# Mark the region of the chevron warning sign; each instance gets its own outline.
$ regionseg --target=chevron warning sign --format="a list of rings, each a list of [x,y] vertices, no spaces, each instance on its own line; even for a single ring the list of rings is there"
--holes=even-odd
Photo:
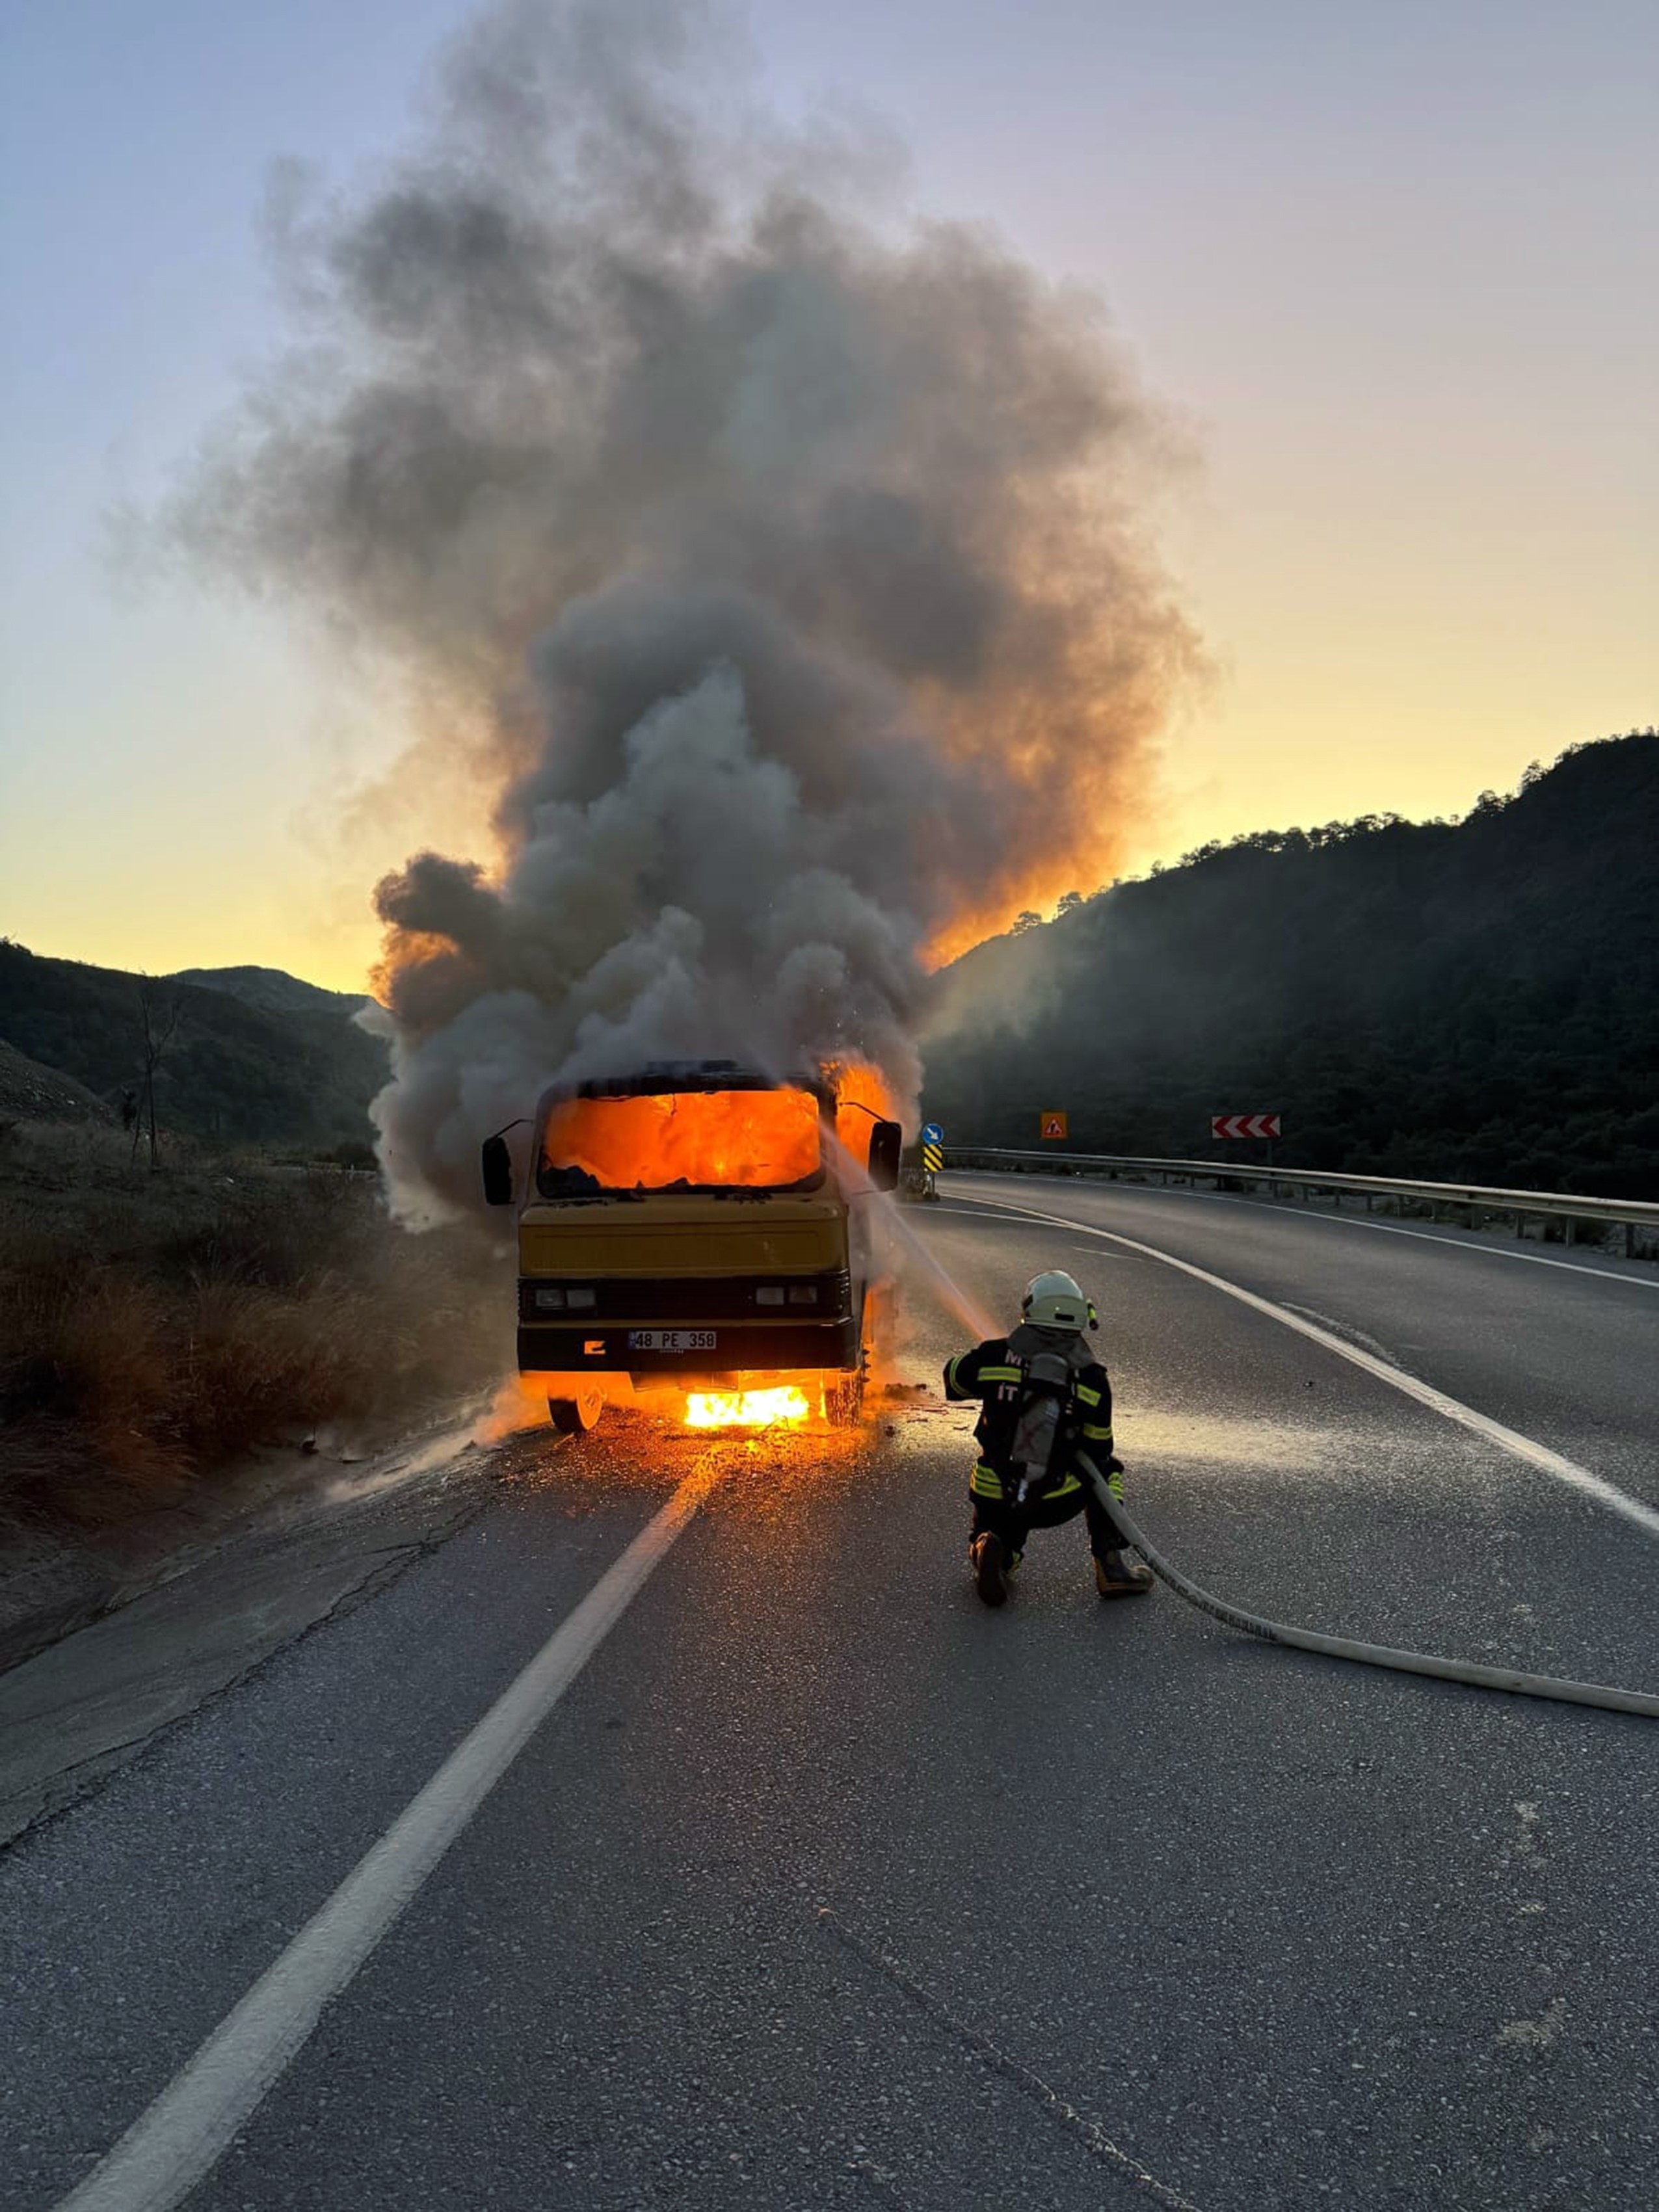
[[[1278,1113],[1257,1113],[1247,1115],[1224,1115],[1211,1117],[1211,1134],[1213,1139],[1278,1139],[1282,1135],[1281,1117]]]
[[[1044,1112],[1041,1116],[1041,1134],[1043,1140],[1065,1140],[1068,1135],[1068,1115],[1063,1111]]]
[[[937,1144],[924,1143],[922,1149],[922,1164],[925,1171],[930,1175],[936,1175],[941,1171],[943,1164],[942,1148]]]

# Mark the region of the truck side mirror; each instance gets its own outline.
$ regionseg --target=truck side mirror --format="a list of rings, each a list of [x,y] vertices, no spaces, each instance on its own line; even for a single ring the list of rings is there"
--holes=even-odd
[[[903,1136],[902,1126],[894,1121],[878,1121],[872,1128],[867,1158],[870,1179],[874,1189],[884,1192],[892,1192],[898,1183]]]
[[[514,1200],[514,1179],[511,1156],[505,1138],[498,1133],[485,1140],[480,1152],[484,1198],[490,1206],[509,1206]]]

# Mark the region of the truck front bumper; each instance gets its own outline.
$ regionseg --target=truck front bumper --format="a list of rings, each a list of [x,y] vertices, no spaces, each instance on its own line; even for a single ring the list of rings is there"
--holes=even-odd
[[[672,1322],[653,1326],[601,1322],[585,1328],[562,1323],[520,1324],[518,1332],[518,1357],[520,1371],[572,1374],[624,1371],[638,1374],[702,1376],[769,1370],[850,1370],[861,1358],[857,1321],[850,1316],[833,1322],[721,1323]],[[665,1347],[663,1339],[678,1340]]]

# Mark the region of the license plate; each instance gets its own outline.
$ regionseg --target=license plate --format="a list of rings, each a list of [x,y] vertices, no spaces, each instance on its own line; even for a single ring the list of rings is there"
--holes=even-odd
[[[629,1332],[629,1348],[634,1351],[674,1353],[710,1352],[717,1348],[718,1331],[643,1329]]]

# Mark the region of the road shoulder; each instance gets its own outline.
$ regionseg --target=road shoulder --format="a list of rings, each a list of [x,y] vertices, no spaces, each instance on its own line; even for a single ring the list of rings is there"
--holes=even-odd
[[[263,1513],[174,1553],[129,1596],[112,1578],[85,1591],[65,1588],[66,1609],[54,1638],[0,1676],[0,1847],[65,1806],[138,1753],[154,1736],[245,1676],[296,1638],[369,1595],[463,1525],[489,1496],[493,1459],[459,1430],[351,1469],[341,1468]]]

